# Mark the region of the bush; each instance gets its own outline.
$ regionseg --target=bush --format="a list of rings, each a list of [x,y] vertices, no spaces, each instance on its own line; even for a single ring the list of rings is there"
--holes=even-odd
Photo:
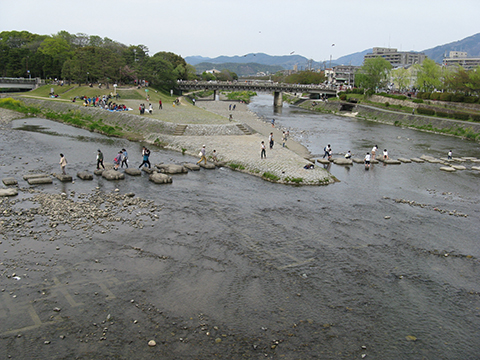
[[[480,122],[480,114],[472,114],[471,116],[473,121],[476,122]]]
[[[470,114],[466,113],[459,112],[455,112],[452,117],[458,120],[469,120],[470,116]]]
[[[373,96],[371,95],[375,94],[374,90],[370,89],[365,93],[367,96]]]
[[[452,94],[450,93],[442,93],[440,96],[440,100],[443,101],[451,101]]]
[[[432,100],[439,100],[441,95],[441,93],[435,92],[433,93],[431,93],[430,98]]]
[[[467,103],[474,103],[478,102],[478,97],[474,96],[467,96],[464,98],[464,102]]]
[[[420,108],[417,108],[417,113],[422,115],[426,115],[430,116],[435,115],[435,110],[427,108],[422,107],[418,107]]]
[[[346,97],[347,99],[346,94],[342,94],[338,97],[340,97],[340,100],[346,101]]]
[[[447,112],[439,111],[438,110],[435,112],[436,116],[441,117],[447,118],[452,117],[452,114]]]
[[[385,105],[387,107],[391,106],[390,105],[390,103],[389,102],[385,102],[384,106]]]
[[[413,99],[412,102],[415,103],[423,103],[424,101],[422,99],[418,98],[417,99]]]
[[[465,97],[463,94],[453,94],[451,100],[451,101],[456,102],[463,102]]]
[[[431,93],[429,92],[425,92],[421,93],[421,98],[425,100],[429,100],[431,97]]]

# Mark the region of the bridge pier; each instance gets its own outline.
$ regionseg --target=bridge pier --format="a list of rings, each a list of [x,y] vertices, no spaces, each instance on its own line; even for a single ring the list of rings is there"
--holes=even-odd
[[[216,101],[217,101],[217,90],[212,90],[214,91],[213,94],[213,100]]]
[[[275,91],[274,94],[274,107],[282,107],[283,105],[283,95],[281,91]]]

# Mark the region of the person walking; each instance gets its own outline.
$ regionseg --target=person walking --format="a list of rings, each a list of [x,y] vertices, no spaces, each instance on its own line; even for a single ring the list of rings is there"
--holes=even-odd
[[[450,160],[452,159],[453,152],[451,151],[453,150],[449,150],[448,154],[447,155],[447,159]]]
[[[264,141],[261,141],[261,159],[265,158],[266,160],[266,147]]]
[[[287,136],[285,131],[283,131],[283,136],[282,138],[283,146],[284,148],[287,140]]]
[[[122,159],[122,151],[120,150],[117,155],[114,159],[113,161],[114,163],[114,170],[118,170],[119,167],[121,163]]]
[[[159,100],[159,109],[162,109],[162,100]]]
[[[149,149],[144,146],[143,147],[142,154],[143,158],[143,162],[142,163],[139,167],[140,168],[143,166],[145,166],[146,168],[147,164],[150,169],[151,167],[151,165],[149,161],[150,151]]]
[[[202,149],[200,151],[200,156],[201,156],[200,160],[196,163],[197,165],[203,161],[204,161],[205,165],[207,164],[206,153],[205,145],[203,145]]]
[[[275,120],[276,119],[272,118],[271,123],[272,127],[276,126],[275,125]]]
[[[324,146],[324,153],[323,158],[327,157],[327,159],[330,153],[331,149],[331,147],[329,143],[325,148]]]
[[[66,175],[65,166],[66,168],[67,162],[67,161],[65,157],[61,152],[60,154],[60,160],[59,164],[60,164],[62,170],[62,174],[65,175]]]
[[[104,158],[103,154],[99,148],[97,151],[97,158],[96,156],[97,164],[97,170],[100,170],[100,164],[105,171],[105,167],[103,163]]]
[[[378,146],[376,145],[372,148],[371,153],[371,155],[372,159],[375,159],[376,153],[377,149],[378,151]]]
[[[273,133],[272,131],[269,136],[269,143],[270,149],[273,149],[274,144],[274,140]]]
[[[122,156],[121,167],[122,169],[124,164],[127,169],[128,167],[128,154],[126,150],[127,149],[122,149]]]

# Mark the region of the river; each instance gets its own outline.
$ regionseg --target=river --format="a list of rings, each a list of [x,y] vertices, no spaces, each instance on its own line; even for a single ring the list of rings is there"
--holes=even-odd
[[[2,350],[13,358],[30,358],[31,351],[49,358],[105,358],[232,359],[354,359],[363,357],[381,359],[477,359],[480,342],[479,191],[480,173],[471,170],[446,173],[439,170],[439,164],[413,164],[375,165],[367,172],[361,164],[345,167],[333,165],[327,169],[341,181],[332,185],[300,187],[279,185],[224,168],[175,176],[172,185],[155,185],[145,176],[112,183],[98,177],[91,182],[57,183],[41,187],[44,192],[55,194],[63,192],[73,199],[98,187],[101,193],[133,193],[162,207],[155,222],[146,221],[141,229],[119,224],[106,233],[94,232],[88,241],[80,229],[66,232],[56,251],[43,241],[46,251],[30,251],[38,241],[26,236],[23,247],[13,233],[5,233],[0,247],[2,274],[27,273],[28,285],[1,276],[1,287],[5,290],[0,307],[0,318],[12,320],[0,326]],[[480,156],[479,143],[354,119],[315,113],[285,105],[280,113],[274,112],[270,94],[255,97],[249,108],[267,121],[274,116],[277,126],[285,127],[314,154],[322,155],[325,144],[330,143],[335,154],[350,150],[360,158],[377,143],[380,151],[387,148],[391,157],[445,156],[451,148],[455,156]],[[92,168],[97,148],[101,148],[109,162],[121,147],[129,150],[131,166],[141,164],[140,152],[142,144],[113,139],[42,119],[15,120],[9,129],[1,130],[2,177],[16,176],[25,187],[19,175],[31,170],[58,171],[58,153],[66,154],[69,173]],[[154,148],[151,163],[194,161],[191,157]],[[64,285],[45,300],[39,293],[56,279]],[[60,321],[48,323],[48,310],[57,305],[62,308]],[[19,308],[28,308],[31,314],[23,319]],[[158,342],[156,347],[145,346],[152,337]],[[12,300],[12,294],[23,293],[22,300]],[[40,326],[32,312],[39,313]],[[28,193],[20,193],[19,198],[28,198]],[[109,330],[95,330],[101,324]],[[28,328],[32,320],[38,327]]]

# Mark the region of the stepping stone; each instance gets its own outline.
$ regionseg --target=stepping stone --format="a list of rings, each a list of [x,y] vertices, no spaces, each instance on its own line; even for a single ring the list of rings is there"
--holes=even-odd
[[[47,178],[51,175],[47,174],[27,174],[23,176],[23,179],[28,181],[29,179],[40,178]]]
[[[151,168],[145,167],[145,166],[141,168],[141,170],[147,172],[145,173],[151,174],[155,172],[156,172],[156,170]]]
[[[455,172],[456,170],[455,168],[448,166],[443,166],[445,167],[440,167],[440,170],[448,172]]]
[[[157,184],[163,184],[172,183],[172,179],[171,177],[167,175],[162,173],[154,172],[149,176],[149,180]]]
[[[364,163],[364,159],[357,158],[353,158],[352,161],[355,163],[362,164]]]
[[[52,175],[62,182],[71,182],[72,180],[72,176],[68,175],[60,174],[53,173],[55,174]]]
[[[14,178],[5,178],[1,181],[7,186],[12,185],[17,185],[18,183],[16,179]]]
[[[472,169],[475,170],[480,171],[480,166],[472,166]]]
[[[392,159],[386,159],[388,160],[383,160],[384,165],[385,164],[394,165],[399,165],[402,163],[398,160]]]
[[[477,158],[473,157],[462,157],[462,159],[464,159],[466,161],[471,161],[478,160]]]
[[[450,166],[457,170],[466,170],[466,167],[461,165],[452,165]]]
[[[470,160],[471,162],[478,163],[480,162],[480,159],[474,159]]]
[[[425,160],[430,160],[428,159],[433,160],[435,159],[435,158],[431,156],[426,155],[422,155],[421,157],[420,155],[420,159]]]
[[[31,185],[44,184],[52,184],[53,182],[52,178],[48,177],[41,178],[35,177],[36,178],[31,178],[26,181]]]
[[[121,172],[111,169],[113,170],[107,170],[103,171],[102,176],[104,178],[108,180],[121,180],[125,179],[125,176],[123,172]]]
[[[403,163],[410,163],[413,162],[409,159],[405,158],[398,158],[398,162],[399,161]]]
[[[0,189],[0,197],[10,196],[14,196],[18,195],[18,190],[15,188],[10,188],[6,189]]]
[[[159,165],[155,165],[157,168],[161,170],[161,172],[168,174],[172,174],[187,173],[188,171],[185,167],[181,165],[171,164],[163,164]]]
[[[132,176],[140,176],[141,174],[141,170],[137,168],[127,168],[126,170],[125,168],[125,173]]]
[[[222,161],[218,162],[214,162],[215,166],[219,168],[221,167],[225,167],[227,163],[225,161]]]
[[[104,169],[100,169],[98,170],[94,170],[94,174],[96,175],[100,175],[100,177],[105,170]]]
[[[93,180],[93,175],[87,171],[77,172],[77,177],[78,177],[83,180]]]
[[[424,160],[419,158],[412,158],[410,159],[412,162],[419,163],[424,163]]]
[[[323,164],[325,165],[330,163],[330,160],[322,158],[323,159],[318,159],[316,160],[318,163]]]
[[[452,162],[455,160],[451,159],[450,159],[443,157],[439,159],[445,162]]]
[[[350,159],[342,158],[334,158],[333,161],[334,164],[339,165],[352,165],[353,163],[354,162]]]
[[[370,163],[373,164],[378,164],[379,162],[379,160],[375,159],[371,159]]]
[[[438,159],[433,158],[424,159],[428,162],[431,163],[442,163],[442,161]]]
[[[467,161],[462,158],[453,157],[452,160],[458,162],[464,162]]]
[[[203,162],[198,165],[202,167],[202,168],[209,169],[216,169],[216,168],[215,164],[214,164],[207,162],[207,164],[204,164]]]
[[[200,170],[200,166],[196,164],[190,163],[185,163],[183,166],[189,170],[196,171]]]

